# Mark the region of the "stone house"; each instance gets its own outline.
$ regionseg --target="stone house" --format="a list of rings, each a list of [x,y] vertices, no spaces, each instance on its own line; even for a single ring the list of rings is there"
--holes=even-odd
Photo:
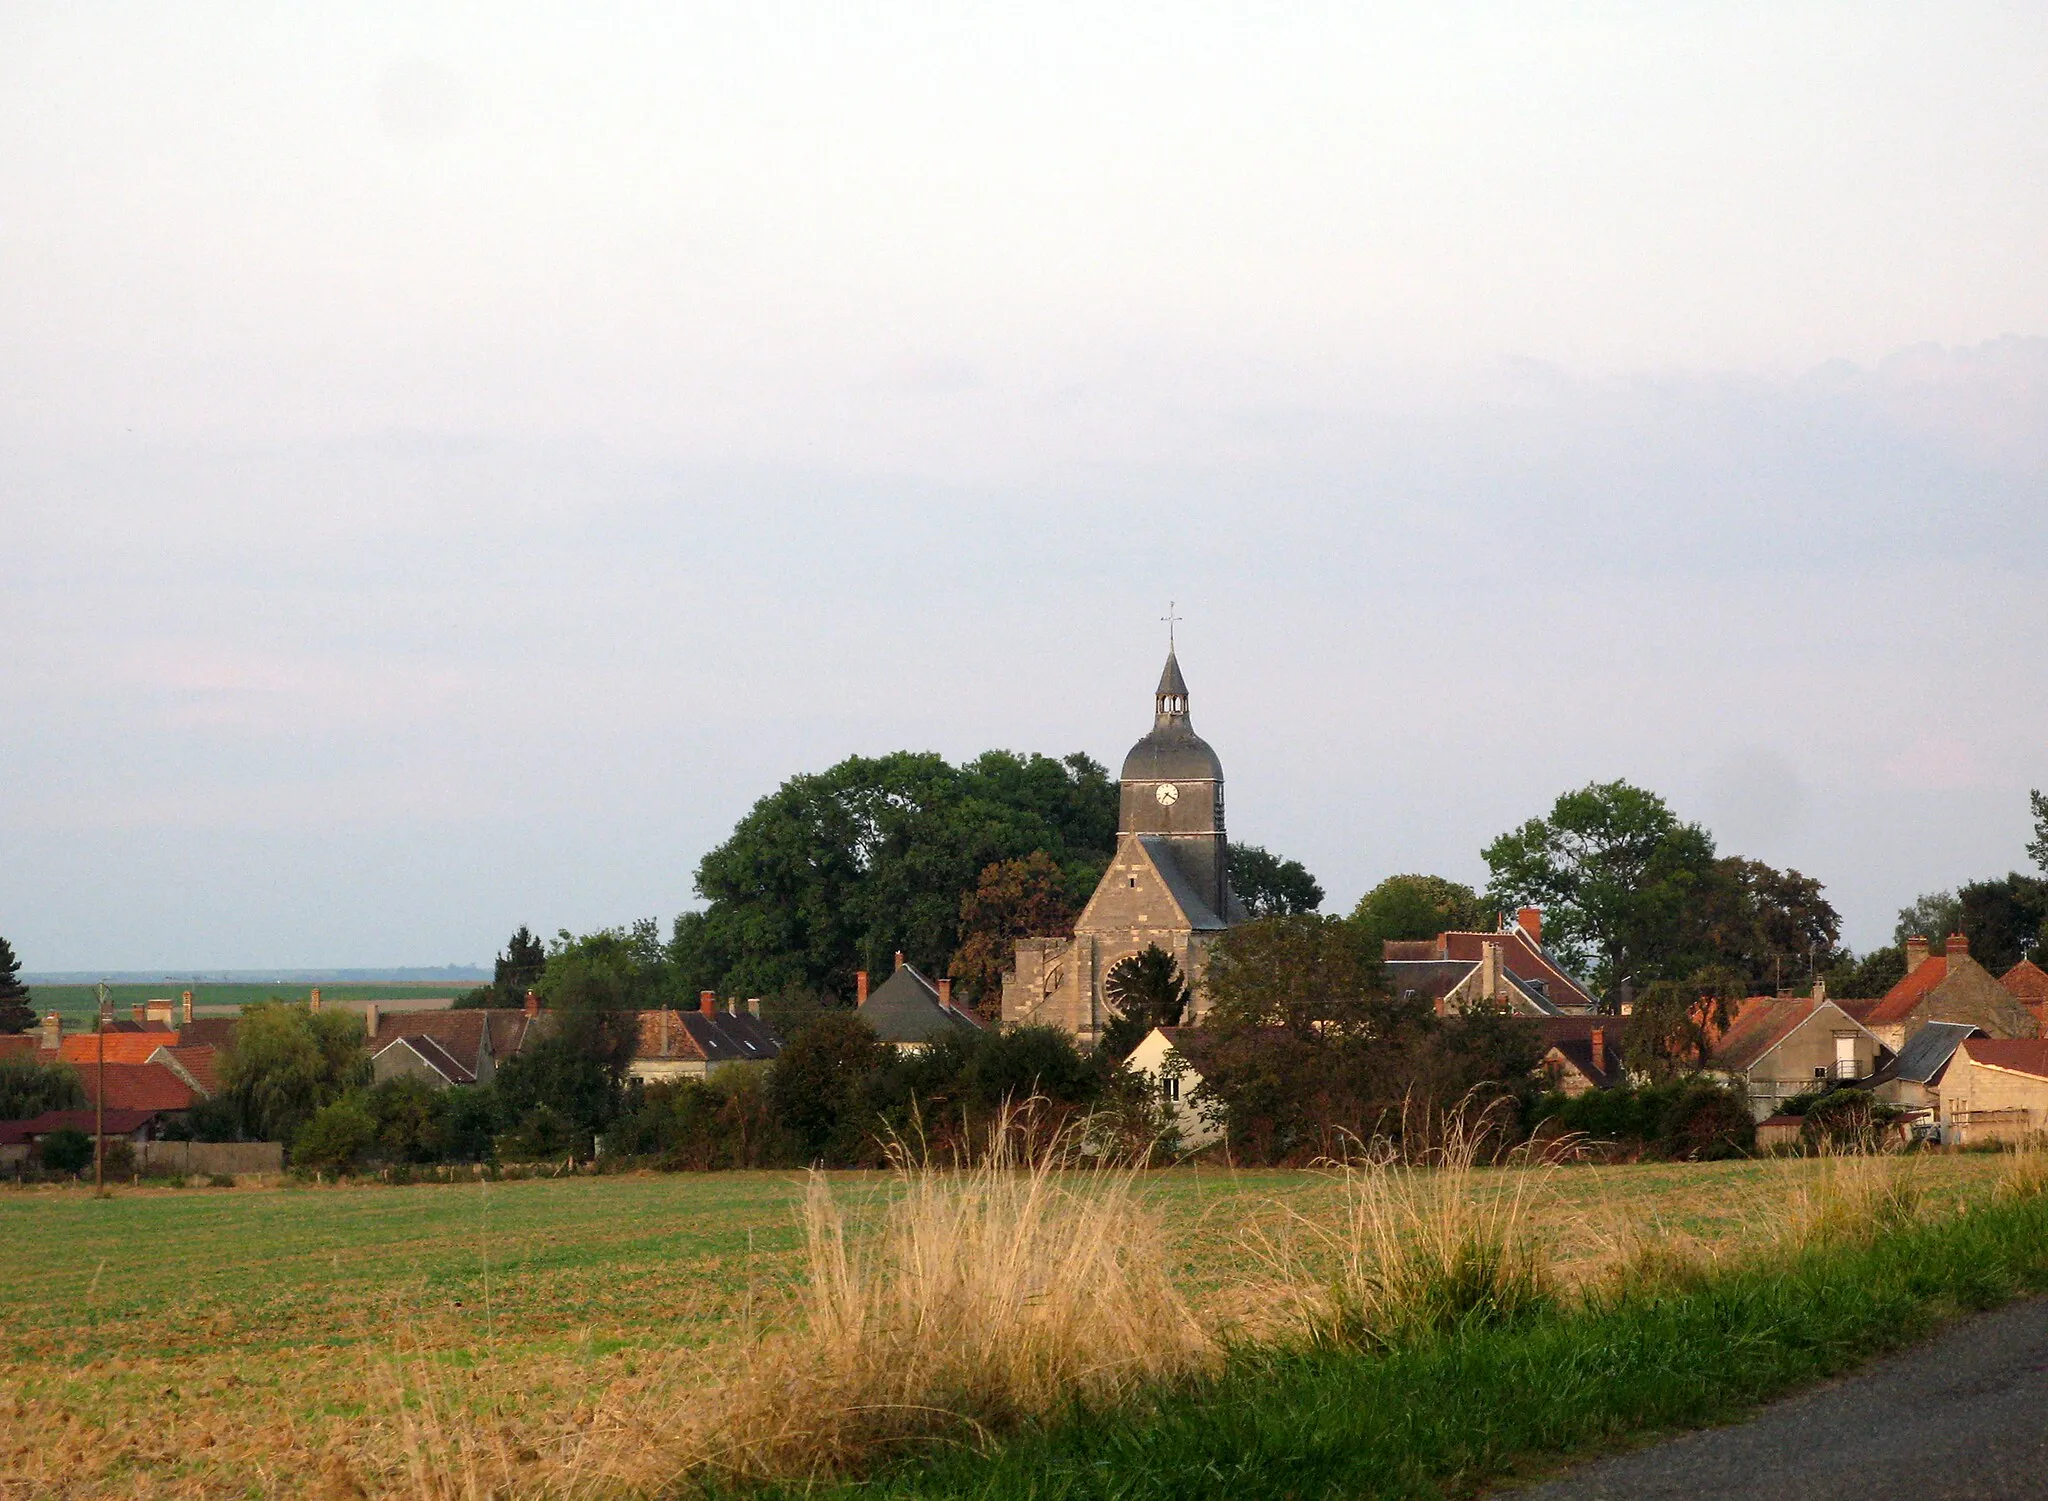
[[[1573,1097],[1598,1089],[1610,1089],[1626,1081],[1623,1053],[1625,1018],[1545,1016],[1536,1022],[1546,1049],[1538,1068],[1549,1087]]]
[[[1967,937],[1957,933],[1947,938],[1945,955],[1930,955],[1926,938],[1909,938],[1905,945],[1907,973],[1864,1017],[1864,1022],[1891,1050],[1899,1051],[1919,1028],[1932,1021],[1965,1022],[1982,1029],[1992,1039],[2028,1038],[2040,1035],[2040,1023],[2027,1006],[1970,956]]]
[[[1113,858],[1068,938],[1034,937],[1016,944],[1014,966],[1003,976],[1001,1020],[1007,1025],[1054,1025],[1071,1032],[1084,1047],[1093,1045],[1114,1014],[1103,989],[1110,970],[1122,960],[1155,945],[1174,958],[1195,995],[1187,1022],[1198,1020],[1208,948],[1216,936],[1247,915],[1229,887],[1223,770],[1214,750],[1192,730],[1188,689],[1172,650],[1155,691],[1155,726],[1132,747],[1121,768],[1118,842]]]
[[[900,950],[895,956],[895,968],[889,978],[871,991],[866,970],[856,974],[856,1012],[880,1037],[901,1052],[921,1052],[945,1034],[980,1035],[986,1028],[970,1009],[954,1005],[951,979],[931,980],[906,961]]]
[[[522,1050],[546,1024],[536,996],[529,994],[524,1008],[477,1008],[389,1011],[369,1002],[364,1011],[367,1044],[377,1082],[403,1074],[422,1078],[438,1087],[453,1083],[487,1083],[493,1078],[499,1063]],[[441,1066],[442,1053],[456,1066],[452,1072]],[[432,1049],[420,1045],[422,1040],[432,1042]]]
[[[744,1010],[733,1000],[721,1012],[714,992],[703,991],[696,1011],[668,1009],[638,1013],[639,1040],[627,1077],[649,1083],[709,1079],[735,1065],[770,1062],[781,1053],[781,1039],[760,1017],[758,999],[750,1000]]]
[[[1931,1121],[1938,1117],[1940,1084],[1963,1042],[1987,1037],[1983,1030],[1967,1022],[1931,1022],[1921,1027],[1892,1061],[1882,1068],[1873,1081],[1873,1092],[1881,1100],[1915,1113],[1919,1119]]]
[[[1829,1081],[1851,1082],[1870,1078],[1890,1055],[1876,1035],[1836,1003],[1817,995],[1812,997],[1756,997],[1741,1002],[1730,1027],[1715,1044],[1706,1072],[1746,1088],[1754,1118],[1761,1122],[1775,1115],[1782,1102]]]
[[[1447,931],[1427,940],[1385,942],[1383,949],[1388,984],[1396,995],[1415,994],[1431,1000],[1438,1015],[1449,1015],[1487,1002],[1530,1016],[1585,1015],[1596,1011],[1596,1001],[1589,991],[1541,944],[1542,909],[1522,908],[1513,923],[1493,932]]]
[[[2048,1038],[2007,1039],[1965,1038],[1940,1079],[1937,1089],[1941,1139],[1946,1143],[1965,1146],[1988,1141],[2019,1141],[2048,1134]]]

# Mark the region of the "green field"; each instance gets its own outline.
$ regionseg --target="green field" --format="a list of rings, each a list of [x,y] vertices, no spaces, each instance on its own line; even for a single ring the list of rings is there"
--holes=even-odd
[[[0,1238],[12,1253],[0,1304],[0,1497],[321,1495],[336,1458],[386,1440],[400,1406],[393,1363],[413,1359],[458,1389],[454,1400],[506,1412],[557,1411],[651,1372],[666,1358],[784,1316],[786,1290],[801,1272],[800,1174],[619,1176],[404,1187],[124,1189],[105,1202],[76,1187],[0,1191]],[[1571,1262],[1611,1255],[1628,1222],[1651,1222],[1719,1247],[1762,1237],[1801,1167],[1767,1163],[1569,1169],[1555,1176],[1539,1221]],[[1180,1279],[1218,1322],[1238,1317],[1259,1267],[1247,1230],[1280,1231],[1289,1209],[1314,1219],[1334,1203],[1328,1180],[1313,1173],[1173,1169],[1144,1180],[1172,1233]],[[1930,1181],[1943,1197],[1976,1196],[1997,1171],[1997,1158],[1952,1157],[1930,1163]],[[857,1202],[889,1190],[885,1176],[834,1175],[835,1189]],[[166,1442],[168,1415],[180,1435],[205,1434],[205,1443]]]
[[[195,1007],[244,1006],[274,999],[304,1003],[313,987],[307,984],[186,982],[169,980],[109,985],[117,1018],[128,1019],[132,1006],[154,999],[178,999],[185,988],[194,991]],[[323,1000],[374,1000],[456,996],[474,987],[468,983],[426,982],[320,984]],[[54,1010],[62,1016],[67,1031],[89,1030],[97,1005],[92,985],[34,985],[29,997],[39,1016]]]

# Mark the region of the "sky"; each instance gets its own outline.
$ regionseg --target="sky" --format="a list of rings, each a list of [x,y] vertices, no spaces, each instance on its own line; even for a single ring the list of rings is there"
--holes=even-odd
[[[1734,852],[1819,877],[1862,949],[1919,893],[2026,866],[2027,795],[2048,773],[2048,9],[2024,4],[823,6],[0,7],[0,928],[32,971],[484,962],[517,924],[582,931],[690,907],[697,860],[783,778],[862,752],[1086,751],[1113,768],[1148,724],[1171,600],[1196,723],[1227,767],[1232,835],[1304,861],[1341,911],[1386,874],[1425,870],[1484,884],[1483,845],[1585,782],[1620,777],[1657,790]]]

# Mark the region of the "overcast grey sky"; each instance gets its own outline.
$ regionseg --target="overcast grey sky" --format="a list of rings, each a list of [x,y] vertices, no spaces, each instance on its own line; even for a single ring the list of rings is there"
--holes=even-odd
[[[1305,860],[1343,907],[1384,874],[1417,868],[1482,881],[1481,845],[1575,784],[1619,775],[1660,790],[1724,846],[1819,876],[1865,947],[1917,892],[2025,865],[2026,792],[2048,769],[2048,8],[2016,5],[789,7],[0,7],[0,926],[32,969],[432,963],[486,959],[514,924],[583,929],[689,905],[694,864],[777,781],[861,750],[1084,749],[1113,766],[1147,724],[1167,598],[1178,599],[1195,717],[1228,768],[1233,834]]]

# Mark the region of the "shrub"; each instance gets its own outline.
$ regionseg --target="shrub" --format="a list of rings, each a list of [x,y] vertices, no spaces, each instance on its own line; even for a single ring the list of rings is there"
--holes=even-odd
[[[232,1188],[236,1186],[236,1180],[233,1175],[216,1173],[209,1176],[207,1185],[214,1188]]]
[[[71,1128],[65,1128],[45,1135],[40,1143],[39,1154],[43,1167],[54,1172],[76,1174],[93,1162],[93,1147],[91,1138],[82,1131]]]
[[[352,1169],[371,1148],[376,1138],[376,1123],[358,1097],[349,1096],[321,1108],[300,1129],[292,1145],[291,1156],[293,1167],[342,1172]]]
[[[1894,1124],[1903,1113],[1866,1090],[1833,1089],[1813,1102],[1805,1112],[1800,1135],[1801,1145],[1808,1150],[1871,1151],[1879,1149],[1895,1135]]]
[[[124,1137],[109,1137],[105,1143],[102,1166],[103,1176],[108,1179],[135,1177],[137,1168],[137,1157],[133,1145]]]
[[[1697,1078],[1686,1083],[1665,1114],[1659,1144],[1665,1154],[1683,1161],[1713,1161],[1753,1154],[1756,1141],[1755,1122],[1746,1101],[1732,1090]]]
[[[0,1120],[29,1119],[48,1111],[84,1108],[86,1099],[77,1071],[68,1063],[44,1064],[32,1058],[0,1058]]]

